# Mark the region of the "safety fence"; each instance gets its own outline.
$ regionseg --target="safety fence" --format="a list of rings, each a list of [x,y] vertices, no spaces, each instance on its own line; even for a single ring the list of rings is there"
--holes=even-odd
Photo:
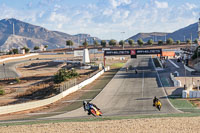
[[[106,71],[110,70],[110,67],[107,67],[103,70],[102,70],[96,74],[91,77],[92,78],[87,79],[84,81],[74,86],[67,89],[68,88],[64,88],[67,90],[64,90],[59,94],[50,98],[49,98],[42,100],[35,101],[31,102],[24,103],[11,105],[3,106],[0,107],[0,115],[5,114],[17,112],[27,110],[36,108],[48,105],[55,102],[72,93],[78,90],[91,83],[99,77]]]

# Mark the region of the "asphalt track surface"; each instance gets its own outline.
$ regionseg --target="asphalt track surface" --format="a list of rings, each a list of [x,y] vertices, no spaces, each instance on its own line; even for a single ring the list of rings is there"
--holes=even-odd
[[[0,79],[14,78],[19,77],[19,74],[16,72],[15,67],[16,64],[19,63],[24,62],[22,61],[18,61],[14,62],[11,62],[3,64],[5,65],[1,64],[0,65]]]
[[[4,79],[13,78],[20,77],[20,75],[16,72],[16,68],[15,68],[17,64],[22,63],[24,63],[30,61],[29,59],[23,59],[25,60],[16,61],[5,63],[5,65],[1,64],[0,65],[0,79]],[[42,59],[39,60],[49,60],[58,59],[56,58],[44,58]],[[38,60],[36,59],[31,59],[34,60]]]
[[[125,68],[120,69],[110,82],[106,86],[91,102],[97,105],[101,110],[104,116],[126,115],[149,114],[181,113],[172,106],[167,98],[157,73],[154,68],[151,57],[149,56],[138,56],[137,59],[132,59],[128,60],[124,67]],[[58,115],[45,118],[48,119],[52,119],[69,118],[86,117],[88,112],[84,112],[83,108],[78,108],[78,109]],[[161,111],[159,111],[154,107],[152,105],[154,96],[157,96],[161,100],[162,106]],[[126,73],[125,67],[131,65],[139,71],[136,75],[134,70],[130,70]]]

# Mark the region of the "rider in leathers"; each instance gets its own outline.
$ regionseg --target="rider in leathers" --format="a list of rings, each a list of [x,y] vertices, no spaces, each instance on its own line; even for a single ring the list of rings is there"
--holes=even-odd
[[[100,110],[95,104],[87,102],[88,101],[83,101],[83,105],[84,111],[88,111],[88,115],[93,114],[91,112],[91,108],[93,108],[93,107],[97,109],[98,110]]]
[[[156,103],[159,99],[155,96],[153,100],[153,106],[155,106],[155,101]]]

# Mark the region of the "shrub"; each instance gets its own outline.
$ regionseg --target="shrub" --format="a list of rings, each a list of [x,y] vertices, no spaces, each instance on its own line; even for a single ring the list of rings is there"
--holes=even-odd
[[[16,82],[19,83],[22,81],[18,78],[15,78]]]
[[[129,70],[132,70],[133,69],[132,65],[129,65]]]
[[[163,41],[161,40],[159,40],[158,43],[158,45],[163,45]]]
[[[76,71],[75,69],[69,70],[64,69],[60,69],[54,76],[54,82],[56,83],[60,83],[69,79],[76,77],[80,76],[79,75]]]
[[[5,93],[6,92],[2,89],[0,89],[0,95],[4,95]]]
[[[168,38],[166,42],[168,45],[173,45],[174,41],[172,38]]]

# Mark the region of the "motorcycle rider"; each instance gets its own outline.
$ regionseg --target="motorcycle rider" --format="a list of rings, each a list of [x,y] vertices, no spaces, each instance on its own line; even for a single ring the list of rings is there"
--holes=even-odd
[[[97,109],[98,110],[100,110],[95,104],[87,102],[88,101],[83,101],[83,105],[84,111],[88,111],[88,115],[93,114],[91,112],[91,108],[93,108],[93,107]]]
[[[155,103],[160,100],[155,96],[153,100],[153,106],[155,106]]]

